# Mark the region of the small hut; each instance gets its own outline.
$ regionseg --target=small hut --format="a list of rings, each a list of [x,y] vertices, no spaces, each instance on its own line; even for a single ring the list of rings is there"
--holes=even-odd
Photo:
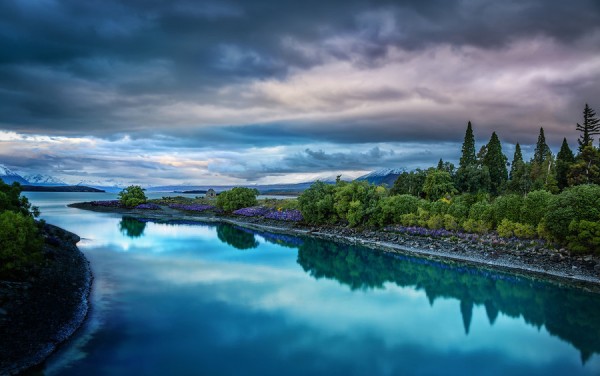
[[[211,188],[207,190],[205,197],[208,198],[216,198],[217,195],[214,189]]]

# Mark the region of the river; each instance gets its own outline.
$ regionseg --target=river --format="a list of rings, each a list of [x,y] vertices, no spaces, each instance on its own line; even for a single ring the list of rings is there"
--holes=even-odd
[[[407,256],[393,256],[364,248],[319,240],[254,232],[228,225],[170,225],[141,222],[108,213],[98,213],[65,207],[66,203],[115,198],[113,194],[26,192],[26,196],[42,210],[42,219],[82,236],[79,247],[90,261],[95,276],[89,317],[76,335],[44,364],[40,371],[47,375],[401,375],[600,375],[600,296],[554,283],[461,265]]]

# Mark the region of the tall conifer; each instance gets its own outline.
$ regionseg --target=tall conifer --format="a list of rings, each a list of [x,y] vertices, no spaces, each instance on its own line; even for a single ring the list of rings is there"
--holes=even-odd
[[[521,148],[519,143],[516,144],[516,145],[510,172],[509,177],[512,180],[516,171],[519,167],[520,165],[524,163],[522,155]]]
[[[583,124],[577,123],[576,129],[581,132],[580,136],[578,140],[579,146],[579,151],[582,152],[584,147],[588,145],[592,145],[593,141],[593,135],[600,135],[600,119],[597,118],[594,110],[590,108],[586,102],[583,113],[584,117]]]
[[[471,165],[476,164],[475,145],[475,141],[471,123],[469,120],[465,135],[464,140],[462,147],[462,152],[459,164],[459,168],[465,168]]]
[[[568,186],[568,178],[569,170],[571,166],[575,161],[575,157],[568,144],[566,138],[564,138],[559,153],[557,154],[556,167],[556,177],[558,188],[562,190]]]
[[[501,144],[499,138],[494,131],[487,145],[487,151],[483,159],[483,165],[487,167],[489,171],[491,184],[490,185],[491,194],[498,194],[501,190],[508,177],[507,165],[507,158],[502,152]]]

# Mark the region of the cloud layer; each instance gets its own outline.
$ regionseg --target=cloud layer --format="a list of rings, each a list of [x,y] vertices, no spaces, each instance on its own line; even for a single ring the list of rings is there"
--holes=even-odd
[[[474,121],[476,136],[483,143],[495,129],[505,143],[533,144],[542,125],[551,143],[556,146],[564,136],[574,143],[574,128],[585,102],[599,109],[600,85],[600,4],[596,1],[438,1],[227,1],[101,1],[49,0],[0,3],[0,131],[20,136],[0,149],[0,161],[17,167],[24,164],[7,151],[17,143],[29,142],[22,149],[35,148],[35,139],[50,137],[61,142],[26,155],[30,171],[36,166],[52,169],[62,157],[60,152],[81,140],[114,150],[118,160],[99,154],[94,159],[82,147],[71,161],[74,171],[84,172],[96,165],[100,176],[105,167],[127,166],[133,158],[127,151],[147,156],[138,170],[128,171],[142,179],[144,169],[155,170],[159,181],[206,178],[255,181],[288,174],[367,170],[380,167],[408,167],[456,157],[456,152],[436,147],[461,141],[467,119]],[[184,164],[190,162],[196,167],[180,172],[171,163]]]

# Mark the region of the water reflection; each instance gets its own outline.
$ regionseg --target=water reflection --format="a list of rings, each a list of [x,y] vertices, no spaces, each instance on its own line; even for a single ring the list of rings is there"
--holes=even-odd
[[[220,240],[224,243],[229,245],[237,249],[242,250],[254,249],[259,245],[258,240],[257,242],[253,233],[249,231],[245,231],[244,229],[227,224],[218,224],[216,230],[219,241]]]
[[[484,306],[490,325],[494,324],[500,312],[510,317],[522,316],[527,324],[537,327],[545,326],[548,332],[574,345],[579,350],[583,363],[594,353],[600,353],[600,301],[596,294],[551,283],[507,274],[402,255],[391,255],[371,251],[361,247],[349,246],[307,238],[299,248],[297,261],[307,273],[317,279],[323,278],[334,279],[354,290],[380,289],[390,282],[402,287],[411,287],[425,292],[431,305],[439,298],[452,298],[460,301],[460,307],[465,333],[469,334],[474,306]]]
[[[138,238],[142,236],[146,227],[146,223],[137,219],[128,216],[124,216],[119,223],[119,228],[120,232],[124,234],[130,238]]]

